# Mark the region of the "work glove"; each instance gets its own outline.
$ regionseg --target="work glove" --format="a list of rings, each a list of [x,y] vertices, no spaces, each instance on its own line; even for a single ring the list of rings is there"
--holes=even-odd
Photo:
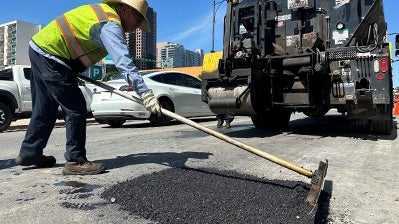
[[[148,90],[140,95],[141,99],[143,100],[143,104],[147,111],[148,111],[158,116],[162,115],[161,114],[161,107],[157,99],[154,95],[152,90]]]

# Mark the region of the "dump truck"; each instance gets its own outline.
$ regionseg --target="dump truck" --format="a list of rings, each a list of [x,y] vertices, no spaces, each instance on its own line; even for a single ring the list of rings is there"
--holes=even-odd
[[[224,20],[223,51],[205,54],[202,75],[202,99],[215,114],[231,114],[237,116],[250,116],[256,128],[276,128],[283,129],[287,127],[292,113],[301,112],[310,117],[319,117],[325,115],[329,110],[334,109],[346,116],[355,130],[385,134],[391,133],[393,126],[393,90],[391,56],[387,35],[387,25],[385,20],[382,0],[228,0]]]

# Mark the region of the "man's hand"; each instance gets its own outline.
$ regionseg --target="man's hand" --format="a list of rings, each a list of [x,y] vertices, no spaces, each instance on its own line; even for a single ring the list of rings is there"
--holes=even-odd
[[[161,107],[157,99],[154,95],[152,90],[148,90],[140,95],[141,99],[142,98],[144,106],[146,109],[148,111],[159,116],[161,115]]]

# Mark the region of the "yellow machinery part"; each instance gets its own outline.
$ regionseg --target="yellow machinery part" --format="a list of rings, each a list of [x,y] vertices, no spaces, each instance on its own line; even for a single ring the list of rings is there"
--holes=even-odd
[[[221,51],[218,52],[206,53],[204,56],[203,64],[202,69],[202,75],[211,74],[217,72],[218,70],[219,59],[221,59],[223,55],[223,52]]]

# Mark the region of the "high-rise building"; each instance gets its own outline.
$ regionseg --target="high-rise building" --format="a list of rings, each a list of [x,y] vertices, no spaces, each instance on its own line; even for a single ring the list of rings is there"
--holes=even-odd
[[[203,49],[198,49],[194,51],[197,53],[195,58],[194,59],[194,63],[196,63],[196,65],[201,66],[202,66],[203,62],[204,53]]]
[[[186,50],[183,45],[170,42],[158,42],[157,45],[157,68],[170,68],[185,67],[198,66],[202,65],[203,50],[199,49],[195,51]]]
[[[157,21],[157,15],[155,11],[150,7],[149,7],[147,11],[147,18],[150,24],[151,32],[146,32],[139,29],[132,33],[127,34],[126,38],[128,45],[129,52],[132,57],[134,63],[138,68],[139,70],[143,70],[152,69],[156,67],[156,51]]]
[[[167,42],[162,42],[157,44],[156,40],[157,34],[157,14],[150,6],[147,11],[147,18],[150,24],[151,32],[145,32],[138,28],[134,33],[126,34],[126,38],[129,52],[135,65],[141,70],[148,70],[158,68],[170,68],[183,67],[198,66],[202,65],[203,55],[202,49],[192,51],[185,49],[183,45]],[[38,32],[43,26],[17,20],[0,25],[0,69],[13,64],[30,64],[28,53],[28,43],[32,36]],[[101,62],[107,65],[107,71],[116,70],[109,59]]]
[[[164,46],[158,48],[159,55],[160,68],[169,68],[180,67],[184,67],[185,56],[184,52],[185,50],[183,45],[178,44],[170,42],[162,42],[157,44],[157,46]]]
[[[0,69],[15,64],[30,64],[28,53],[29,45],[29,41],[33,35],[37,33],[42,27],[41,25],[33,24],[17,20],[0,25]],[[157,16],[155,11],[149,7],[147,11],[147,18],[151,28],[151,32],[145,32],[139,29],[132,33],[126,35],[126,38],[128,45],[129,52],[132,57],[133,61],[140,71],[141,70],[152,69],[156,67],[156,52]]]
[[[0,25],[0,70],[8,66],[17,64],[30,65],[30,62],[28,54],[29,45],[29,41],[33,35],[37,33],[41,29],[41,25],[38,25],[22,21],[17,20],[6,23]]]

